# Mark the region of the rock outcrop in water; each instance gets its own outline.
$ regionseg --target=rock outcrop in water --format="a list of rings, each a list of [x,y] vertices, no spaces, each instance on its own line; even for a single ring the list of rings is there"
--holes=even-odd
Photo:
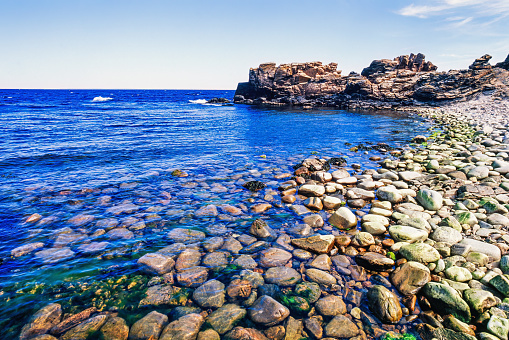
[[[447,72],[438,72],[437,67],[429,61],[425,61],[425,56],[421,53],[400,56],[391,60],[387,59],[375,60],[360,74],[353,72],[343,77],[335,62],[324,66],[321,62],[282,64],[278,66],[274,63],[261,64],[258,68],[250,69],[249,82],[238,84],[234,100],[237,103],[277,106],[295,105],[307,108],[317,106],[346,108],[379,109],[393,109],[398,107],[428,104],[436,105],[454,100],[467,99],[476,94],[494,90],[498,96],[508,96],[509,58],[493,67],[489,63],[491,56],[485,55],[475,60],[468,70],[451,70]]]

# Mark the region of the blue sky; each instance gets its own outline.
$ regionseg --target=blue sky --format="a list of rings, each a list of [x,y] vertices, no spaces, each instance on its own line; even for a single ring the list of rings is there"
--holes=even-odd
[[[0,0],[0,88],[94,88],[235,89],[237,82],[247,81],[249,68],[270,61],[281,63],[312,61],[337,62],[344,75],[354,71],[359,72],[374,59],[391,58],[404,54],[421,52],[441,70],[467,67],[475,58],[487,53],[493,56],[492,63],[504,60],[509,53],[509,0],[390,0],[319,0],[315,1],[283,0],[258,1],[238,0],[177,1],[147,0],[142,1],[120,0]]]

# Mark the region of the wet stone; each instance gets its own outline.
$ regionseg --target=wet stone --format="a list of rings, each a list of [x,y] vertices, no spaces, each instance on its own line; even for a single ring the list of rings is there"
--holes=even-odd
[[[76,227],[78,227],[86,225],[92,222],[95,218],[94,216],[90,215],[77,215],[68,220],[67,223],[68,223]]]
[[[198,250],[194,249],[184,249],[180,254],[177,259],[175,263],[175,269],[178,271],[182,271],[199,265],[201,261],[201,254]]]
[[[357,218],[350,209],[346,208],[347,207],[342,207],[335,211],[329,218],[328,222],[336,227],[340,229],[349,229],[355,227],[357,224]]]
[[[359,334],[359,329],[356,324],[346,317],[341,315],[337,315],[327,325],[325,328],[325,332],[328,337],[341,338],[351,338]]]
[[[321,254],[325,254],[330,252],[334,246],[335,238],[333,235],[318,235],[316,236],[312,236],[307,238],[293,239],[291,242],[293,246],[310,251]]]
[[[279,323],[289,316],[290,310],[269,296],[263,295],[257,299],[253,305],[249,309],[249,316],[254,323],[259,323],[265,326],[272,326]]]
[[[63,248],[51,248],[39,251],[35,253],[35,257],[40,260],[44,263],[48,264],[52,264],[64,261],[73,258],[76,254],[69,248],[65,247]]]
[[[232,281],[231,281],[226,290],[229,297],[234,298],[248,298],[251,294],[252,290],[252,286],[251,282],[247,280],[236,279]]]
[[[104,324],[109,317],[106,315],[98,315],[87,320],[75,327],[68,331],[58,339],[61,340],[87,340],[91,334],[93,334],[98,331]]]
[[[193,299],[203,308],[219,308],[224,304],[225,300],[225,288],[224,284],[219,281],[215,280],[210,280],[205,283],[197,288],[193,293]]]
[[[462,298],[460,294],[454,289],[444,284],[434,282],[430,282],[425,285],[421,291],[428,300],[435,311],[443,315],[452,314],[461,321],[469,323],[471,316],[469,306]]]
[[[19,340],[27,340],[32,338],[35,336],[43,334],[49,331],[53,327],[57,325],[60,321],[62,316],[62,312],[61,305],[56,303],[52,303],[38,310],[35,314],[31,316],[26,325],[22,328]]]
[[[329,256],[325,254],[320,254],[314,259],[313,260],[309,265],[311,267],[327,271],[330,271],[332,263],[332,262]]]
[[[44,243],[40,242],[34,242],[36,243],[31,243],[20,246],[16,248],[11,251],[11,256],[15,257],[20,257],[31,253],[38,249],[42,248],[44,247]]]
[[[257,263],[250,255],[240,255],[238,258],[233,261],[233,264],[237,265],[245,269],[252,269],[256,268],[258,264]]]
[[[100,335],[101,339],[108,340],[128,340],[129,328],[126,323],[125,320],[119,317],[110,317],[102,327],[100,330]]]
[[[399,301],[398,297],[393,293],[389,290],[383,286],[375,285],[368,291],[367,296],[368,301],[370,310],[384,323],[398,323],[402,316],[402,312]]]
[[[167,316],[156,311],[152,311],[144,317],[133,324],[130,330],[129,335],[129,340],[136,340],[159,339],[160,334],[163,329],[168,323],[168,318]]]
[[[267,340],[267,339],[262,332],[253,328],[252,328],[235,327],[234,329],[229,332],[224,336],[224,340]]]
[[[165,327],[159,339],[160,340],[171,340],[175,339],[184,340],[195,340],[201,327],[204,322],[203,316],[199,314],[188,314],[172,322]]]
[[[357,264],[369,270],[382,271],[390,269],[394,266],[395,262],[391,259],[378,253],[372,252],[367,252],[357,256],[356,259]]]
[[[401,247],[399,251],[401,255],[409,261],[414,261],[424,263],[428,263],[437,261],[440,259],[440,255],[436,249],[427,244],[423,243],[414,243],[412,244],[408,244]]]
[[[336,284],[337,282],[336,278],[330,274],[322,270],[311,268],[306,270],[306,274],[308,278],[312,281],[325,286],[330,286]]]
[[[187,269],[177,274],[177,280],[179,284],[185,287],[196,287],[206,281],[208,276],[208,270],[204,267],[192,267],[194,268]]]
[[[172,306],[176,306],[181,304],[187,300],[187,292],[181,288],[164,284],[166,285],[156,285],[148,288],[143,299],[139,302],[139,307],[152,306],[159,306],[163,305]]]
[[[335,316],[345,314],[347,310],[346,305],[341,297],[334,295],[328,295],[322,298],[321,298],[316,302],[315,307],[320,314],[326,316]]]
[[[430,270],[424,265],[418,262],[410,261],[405,263],[399,267],[393,272],[391,276],[391,280],[395,287],[404,295],[410,295],[415,294],[427,283],[431,280]]]
[[[125,228],[115,228],[117,229],[113,229],[108,232],[107,232],[105,236],[111,240],[115,240],[130,239],[134,238],[134,233],[131,231]]]
[[[222,248],[234,254],[237,254],[244,248],[241,243],[234,238],[232,237],[230,237],[225,240],[225,241]]]
[[[252,224],[249,231],[252,235],[260,239],[265,240],[274,241],[277,237],[277,235],[273,229],[269,227],[267,223],[264,221],[260,219],[256,219]]]
[[[99,253],[105,250],[110,246],[110,242],[91,242],[93,243],[83,244],[78,247],[77,251],[83,254],[90,255]]]
[[[219,335],[217,332],[212,329],[208,329],[198,333],[197,340],[221,340]]]
[[[172,229],[167,235],[167,238],[177,243],[190,243],[202,241],[205,237],[205,233],[197,230],[180,228],[174,228],[176,229]]]
[[[300,282],[301,278],[301,274],[292,268],[286,267],[272,267],[267,270],[264,275],[266,283],[270,283],[275,284],[282,286],[293,286]]]
[[[269,267],[279,267],[283,266],[292,258],[292,254],[286,251],[279,248],[269,248],[261,252],[259,262],[260,266],[268,268]]]
[[[207,238],[207,239],[203,241],[202,245],[205,250],[209,252],[213,252],[221,248],[224,242],[224,239],[221,237],[217,237],[219,236],[215,237]]]
[[[162,275],[170,272],[174,265],[175,265],[175,261],[171,257],[158,253],[149,253],[140,258],[137,262],[141,269],[146,272],[150,274],[158,275]]]
[[[221,307],[208,316],[206,321],[214,330],[220,334],[224,334],[230,330],[241,320],[245,317],[247,313],[245,309],[242,308],[235,304],[226,304]]]
[[[202,265],[209,268],[214,268],[218,267],[225,266],[228,264],[227,253],[223,252],[214,252],[206,254],[202,261]]]

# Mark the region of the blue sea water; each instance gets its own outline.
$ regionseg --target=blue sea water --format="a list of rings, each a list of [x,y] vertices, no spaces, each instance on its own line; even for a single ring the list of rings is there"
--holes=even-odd
[[[264,108],[242,105],[227,106],[204,104],[205,99],[222,96],[232,100],[234,91],[162,90],[0,90],[0,260],[0,321],[0,325],[19,330],[22,321],[13,321],[12,316],[19,314],[20,320],[49,299],[42,294],[28,295],[28,298],[16,300],[16,292],[36,284],[51,285],[86,277],[99,277],[100,269],[109,266],[120,266],[136,273],[134,249],[138,255],[165,244],[160,239],[172,228],[186,226],[201,229],[214,223],[236,231],[246,225],[246,219],[235,220],[224,218],[194,219],[191,212],[206,204],[245,204],[246,195],[241,186],[241,180],[255,179],[273,182],[275,173],[291,172],[294,165],[304,158],[316,156],[345,157],[349,163],[363,164],[363,169],[376,166],[364,152],[348,151],[360,143],[369,144],[386,143],[395,147],[406,144],[413,136],[424,133],[428,125],[418,117],[383,113],[359,113],[328,109],[301,110]],[[112,204],[133,203],[141,208],[132,217],[152,224],[150,230],[135,231],[133,240],[109,241],[108,249],[116,256],[83,256],[77,248],[82,244],[96,239],[96,221],[113,217],[98,201],[108,196]],[[56,235],[68,232],[86,236],[65,245],[77,255],[55,263],[45,263],[32,254],[16,258],[11,258],[11,250],[21,245],[34,242],[43,242],[44,249],[56,247]],[[298,218],[283,207],[266,213],[266,218],[277,223],[290,223]],[[85,225],[74,225],[67,222],[75,215],[92,215],[95,221]],[[47,224],[25,222],[28,217],[36,213],[50,220]],[[188,177],[176,178],[170,174],[176,169],[189,173]],[[160,203],[162,190],[173,197],[167,202]],[[118,251],[130,246],[130,255]],[[127,225],[126,215],[118,220]]]

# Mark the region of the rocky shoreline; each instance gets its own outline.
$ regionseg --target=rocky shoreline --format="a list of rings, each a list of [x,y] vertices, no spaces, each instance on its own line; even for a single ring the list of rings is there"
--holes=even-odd
[[[343,77],[335,62],[324,66],[321,62],[282,64],[278,66],[274,63],[261,64],[258,68],[250,69],[248,82],[238,84],[234,99],[234,103],[277,107],[286,106],[294,106],[309,109],[315,107],[332,107],[350,110],[405,110],[414,107],[443,105],[455,101],[469,100],[476,94],[490,94],[498,98],[507,98],[509,94],[509,54],[506,60],[493,66],[489,64],[491,56],[485,55],[475,60],[467,70],[451,70],[447,72],[439,72],[434,64],[425,60],[425,56],[420,53],[400,56],[391,60],[387,59],[375,60],[359,74],[354,72]]]
[[[134,320],[123,319],[121,307],[107,308],[99,303],[71,312],[59,303],[51,303],[35,313],[22,329],[20,339],[54,340],[59,339],[288,339],[336,339],[413,338],[507,340],[509,331],[509,251],[509,137],[507,133],[509,102],[482,95],[471,100],[434,109],[419,108],[419,114],[435,122],[431,136],[416,136],[409,148],[398,150],[381,149],[388,158],[371,157],[382,165],[375,171],[354,163],[347,168],[343,158],[309,158],[296,165],[294,173],[273,173],[279,192],[274,191],[262,181],[252,180],[241,184],[253,193],[243,205],[205,205],[194,214],[203,218],[219,216],[219,211],[232,216],[253,215],[258,217],[243,230],[175,228],[165,236],[171,245],[143,255],[137,261],[138,275],[130,281],[119,280],[110,284],[120,287],[119,294],[139,285],[144,287],[134,304],[144,312]],[[41,250],[41,244],[27,244],[12,250],[13,258],[32,255],[50,261],[61,259],[66,248],[49,248],[60,252]],[[301,222],[292,226],[267,224],[263,213],[277,208],[290,209]],[[141,226],[120,226],[104,229],[116,237],[126,237]],[[135,205],[127,203],[107,208],[116,215],[134,212]],[[82,250],[101,254],[101,242],[91,242]],[[78,226],[86,225],[86,215],[73,220]],[[27,223],[39,223],[42,216],[28,217]],[[177,171],[173,176],[186,178],[186,172]]]

